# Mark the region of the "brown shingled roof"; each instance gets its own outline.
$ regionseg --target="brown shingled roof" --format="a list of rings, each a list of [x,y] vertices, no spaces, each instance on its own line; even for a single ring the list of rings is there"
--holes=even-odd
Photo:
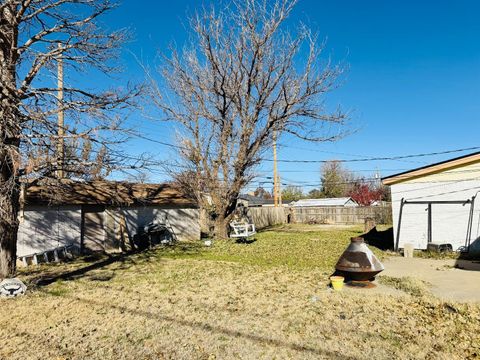
[[[166,183],[162,184],[147,184],[107,181],[96,181],[82,182],[65,179],[61,181],[49,184],[33,185],[29,186],[26,193],[26,204],[77,205],[84,205],[89,204],[118,206],[133,205],[174,205],[181,206],[196,207],[195,201],[182,193],[181,189],[174,185]]]

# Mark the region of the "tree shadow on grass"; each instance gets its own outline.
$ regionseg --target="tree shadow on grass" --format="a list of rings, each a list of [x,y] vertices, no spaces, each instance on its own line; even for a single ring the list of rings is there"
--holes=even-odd
[[[191,242],[184,242],[166,246],[160,246],[139,252],[132,252],[116,254],[95,253],[76,260],[70,263],[45,265],[38,268],[32,268],[22,271],[22,275],[26,277],[29,286],[38,287],[46,286],[58,281],[67,281],[79,279],[90,275],[91,272],[103,269],[113,264],[120,265],[111,270],[109,276],[98,274],[92,277],[92,280],[107,281],[113,278],[116,272],[125,270],[135,265],[155,262],[162,258],[185,258],[198,256],[202,252],[203,248],[202,244]]]
[[[99,306],[103,308],[108,307],[122,313],[128,313],[135,316],[139,316],[148,319],[156,319],[160,321],[164,321],[196,329],[224,335],[236,338],[241,338],[265,345],[286,348],[291,350],[309,353],[330,358],[340,358],[348,360],[353,360],[357,358],[335,352],[293,342],[289,342],[269,337],[262,336],[227,328],[222,326],[212,325],[205,322],[190,320],[185,320],[155,312],[142,310],[138,308],[133,309],[125,306],[121,306],[90,299],[81,298],[74,296],[66,296],[70,299],[85,303],[92,306]]]
[[[251,244],[257,241],[256,238],[245,239],[243,238],[238,238],[240,239],[236,239],[235,242],[237,244]]]

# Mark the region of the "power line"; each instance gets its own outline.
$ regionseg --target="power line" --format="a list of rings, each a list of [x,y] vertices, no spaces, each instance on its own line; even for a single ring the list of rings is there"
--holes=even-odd
[[[478,147],[473,147],[441,151],[436,152],[402,155],[386,157],[370,157],[351,159],[320,160],[297,160],[281,159],[277,159],[278,162],[291,163],[325,163],[335,161],[344,163],[351,162],[381,161],[394,160],[398,160],[411,158],[432,156],[455,153],[476,150],[480,150],[480,146]],[[185,147],[150,138],[146,136],[140,135],[135,135],[142,139],[162,145],[174,148],[185,150]],[[273,159],[261,158],[260,160],[271,162],[275,161]],[[361,156],[357,155],[351,154],[351,156]]]
[[[411,200],[420,200],[437,196],[444,195],[448,195],[450,194],[464,192],[464,191],[480,189],[480,186],[476,186],[474,187],[464,188],[462,189],[445,192],[432,194],[423,196],[410,198],[404,200],[410,201]],[[401,202],[401,200],[395,200],[391,203]],[[402,193],[408,192],[406,191],[402,191]],[[410,189],[413,190],[418,190],[416,189]],[[477,180],[479,179],[478,177]]]
[[[372,157],[374,156],[366,155],[353,154],[351,153],[338,152],[323,150],[306,148],[302,147],[295,146],[282,144],[283,145],[279,145],[280,147],[292,149],[297,149],[299,150],[312,152],[319,153],[317,152],[323,153],[336,155],[340,155],[356,157]],[[423,162],[408,160],[403,160],[399,159],[401,160],[396,160],[398,161],[406,163],[416,163],[418,164]]]
[[[373,184],[378,183],[379,179],[372,178],[368,179],[362,179],[359,181],[351,181],[341,182],[329,183],[329,185],[342,185],[365,184]],[[283,182],[281,183],[283,186],[287,186],[304,187],[308,188],[312,187],[315,188],[323,186],[322,182],[315,183],[313,182],[309,183],[301,182],[303,183],[295,182]],[[419,188],[406,190],[402,191],[402,193],[420,191],[428,189],[436,188],[445,186],[446,181],[431,181],[428,183],[434,183],[436,184]],[[267,184],[272,185],[274,180],[254,180],[250,186],[252,188],[258,185],[254,184],[262,185]],[[451,181],[448,183],[454,183],[470,181],[476,180],[480,179],[480,178],[472,178],[463,180]]]
[[[368,172],[378,172],[381,170],[381,172],[385,172],[402,171],[411,170],[408,168],[396,168],[392,169],[366,169],[351,170],[349,169],[348,171],[353,173]],[[313,170],[282,170],[282,173],[317,173],[320,171],[317,169]],[[270,170],[263,170],[262,173],[268,173],[273,172]]]
[[[480,186],[476,186],[474,187],[469,187],[456,190],[449,191],[431,194],[423,196],[408,198],[407,201],[410,200],[420,200],[434,197],[444,195],[448,195],[456,193],[459,193],[471,190],[476,190],[478,189],[480,193]],[[436,187],[440,185],[434,185],[435,186],[426,187],[415,189],[406,190],[402,191],[402,194],[406,192],[412,191],[416,191],[428,189]],[[399,203],[403,200],[392,200],[391,202],[392,204],[397,203]],[[476,178],[477,181],[480,178]],[[456,181],[457,182],[455,183],[460,182],[462,181]],[[469,179],[471,180],[475,180],[476,179]],[[466,181],[468,180],[463,180]]]
[[[149,141],[157,144],[162,145],[173,148],[184,150],[186,149],[185,147],[173,144],[167,142],[161,141],[139,134],[135,134],[135,136],[141,139]]]
[[[439,155],[446,154],[469,151],[475,150],[479,150],[480,147],[469,147],[471,148],[466,148],[451,150],[436,152],[415,154],[403,155],[399,156],[383,157],[373,157],[367,158],[347,159],[325,160],[297,160],[277,159],[278,162],[293,163],[325,163],[334,161],[343,163],[352,162],[380,161],[389,160],[396,160],[410,158],[422,157]],[[261,159],[270,162],[274,160],[268,159]]]
[[[330,184],[353,184],[361,182],[371,181],[373,182],[381,180],[375,177],[362,177],[360,178],[347,181],[337,182],[330,182]],[[478,169],[456,170],[447,171],[443,174],[474,173],[480,172],[480,168]],[[288,180],[297,185],[308,184],[314,184],[321,185],[321,183],[315,183],[307,181],[302,181]],[[453,182],[448,180],[438,180],[434,181],[429,181],[429,183],[442,183]],[[265,179],[269,180],[273,177],[267,176],[257,176],[256,179]],[[399,175],[399,179],[404,179],[409,178],[409,174],[405,174]],[[475,177],[470,179],[458,180],[459,181],[466,181],[478,179]]]

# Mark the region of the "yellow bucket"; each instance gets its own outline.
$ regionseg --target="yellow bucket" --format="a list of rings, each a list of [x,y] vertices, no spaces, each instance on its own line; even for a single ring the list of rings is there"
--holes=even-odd
[[[340,276],[331,276],[330,278],[332,286],[335,291],[341,291],[343,287],[344,283],[344,277]]]

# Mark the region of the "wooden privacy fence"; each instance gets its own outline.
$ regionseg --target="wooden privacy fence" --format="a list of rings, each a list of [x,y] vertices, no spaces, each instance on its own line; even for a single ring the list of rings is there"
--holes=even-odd
[[[288,208],[278,207],[279,208],[271,207],[250,207],[247,211],[247,216],[250,221],[255,224],[256,229],[260,229],[265,228],[274,225],[283,224],[287,223]],[[209,217],[206,211],[202,210],[200,214],[200,221],[201,231],[206,234],[210,233],[213,227],[213,221]]]
[[[255,225],[257,229],[261,229],[270,226],[279,224],[283,224],[287,223],[287,218],[286,213],[288,212],[288,208],[278,207],[250,207],[248,210],[248,215],[250,219]]]
[[[372,218],[377,224],[392,224],[392,219],[391,206],[352,207],[346,207],[336,206],[332,207],[291,207],[293,222],[300,223],[325,224],[363,224],[366,218]]]
[[[269,226],[288,223],[288,222],[297,223],[326,224],[364,224],[366,218],[372,218],[376,224],[392,224],[391,206],[365,207],[337,207],[260,207],[252,207],[248,208],[247,215],[250,221],[254,223],[257,229],[261,229]],[[202,211],[200,217],[201,228],[203,232],[208,233],[209,229],[213,226],[213,222],[209,220],[206,212]]]

